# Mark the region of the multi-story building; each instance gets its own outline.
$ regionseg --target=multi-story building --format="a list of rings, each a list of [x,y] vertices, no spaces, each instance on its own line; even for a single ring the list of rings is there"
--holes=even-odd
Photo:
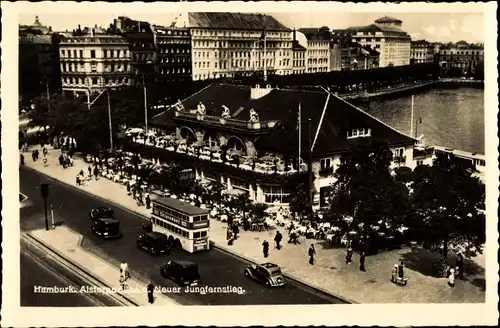
[[[303,34],[299,32],[294,29],[293,32],[292,55],[292,74],[306,74],[306,56],[307,50],[306,48],[307,44],[307,40]]]
[[[398,19],[389,17],[383,17],[376,20],[375,23],[364,27],[352,27],[351,30],[357,31],[356,34],[352,35],[352,42],[356,42],[364,46],[368,45],[380,53],[379,67],[410,65],[410,51],[411,38],[406,32],[402,30],[402,21]]]
[[[367,46],[363,46],[357,43],[350,42],[346,44],[332,44],[330,52],[330,71],[351,70],[362,70],[378,68],[379,66],[379,60],[380,54],[375,50]]]
[[[459,68],[462,72],[462,74],[474,74],[478,66],[484,65],[484,49],[482,45],[470,45],[465,42],[462,42],[455,45],[444,45],[439,48],[439,62],[441,67],[445,69],[454,68]]]
[[[19,32],[19,93],[21,101],[28,101],[38,95],[57,92],[60,88],[60,73],[58,69],[57,43],[50,27],[47,27],[40,23],[37,15],[32,25],[19,25]]]
[[[87,29],[88,34],[82,35],[81,31],[74,36],[67,37],[60,44],[60,59],[62,86],[63,92],[71,92],[75,94],[82,94],[98,92],[102,90],[106,87],[112,88],[131,84],[131,72],[129,44],[124,38],[118,35],[108,34],[103,29],[95,27],[91,29]]]
[[[153,26],[153,30],[155,38],[155,42],[157,50],[158,80],[164,82],[174,82],[187,81],[192,79],[191,74],[192,65],[191,62],[191,40],[189,28],[165,27]]]
[[[330,45],[331,35],[328,27],[322,27],[320,28],[303,28],[298,30],[304,35],[307,40],[306,53],[306,72],[311,73],[328,72],[330,69]]]
[[[419,40],[417,41],[411,41],[410,63],[412,64],[425,63],[429,63],[434,61],[434,48],[435,48],[433,44],[425,40]]]
[[[121,16],[114,20],[110,27],[110,32],[119,34],[126,39],[130,46],[132,73],[135,85],[141,85],[144,83],[156,81],[158,76],[157,71],[157,50],[154,38],[155,38],[152,27],[149,22],[135,20],[122,16]]]
[[[266,69],[268,75],[272,74],[285,75],[292,73],[292,31],[271,16],[245,13],[202,12],[188,14],[187,18],[192,40],[192,74],[194,80],[202,80],[214,78],[242,76],[248,76],[256,74],[262,75]]]
[[[411,166],[413,162],[413,139],[399,132],[334,95],[324,92],[274,89],[270,86],[248,86],[221,84],[213,84],[177,104],[171,109],[153,118],[149,123],[160,131],[175,131],[177,138],[187,140],[187,149],[178,153],[172,147],[156,148],[154,153],[162,162],[178,159],[196,170],[197,178],[205,180],[220,180],[229,191],[247,193],[254,202],[287,204],[290,196],[301,182],[307,187],[309,182],[307,172],[313,173],[314,203],[316,207],[327,205],[327,194],[334,180],[333,173],[339,166],[342,153],[364,141],[374,141],[387,143],[395,155],[395,165]],[[236,154],[238,161],[230,160],[223,162],[218,147],[228,149],[227,154]],[[308,149],[312,149],[312,161],[310,165],[304,165],[309,156]],[[204,145],[200,153],[196,153],[193,145]],[[297,124],[300,111],[302,124]],[[310,145],[307,136],[310,132],[312,137]]]

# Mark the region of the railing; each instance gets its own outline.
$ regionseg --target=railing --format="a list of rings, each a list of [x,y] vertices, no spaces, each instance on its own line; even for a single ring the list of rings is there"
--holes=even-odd
[[[201,121],[216,125],[231,127],[241,129],[253,130],[270,129],[275,127],[278,123],[278,121],[265,121],[251,122],[247,121],[208,115],[202,115],[193,113],[178,111],[175,114],[176,117],[183,119],[194,121]]]

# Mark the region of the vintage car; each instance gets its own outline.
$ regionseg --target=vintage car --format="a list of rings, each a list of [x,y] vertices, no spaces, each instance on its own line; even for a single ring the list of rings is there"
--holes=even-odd
[[[120,230],[120,221],[116,219],[112,218],[99,218],[92,221],[91,228],[92,232],[101,237],[105,239],[110,239],[121,238],[122,234]]]
[[[107,207],[99,207],[92,209],[89,213],[89,217],[92,219],[104,218],[109,217],[109,218],[113,217],[114,212],[111,208]]]
[[[180,285],[187,286],[197,286],[200,282],[200,276],[198,270],[198,266],[195,262],[176,260],[171,260],[166,263],[160,267],[160,273],[162,277],[172,280]]]
[[[286,283],[283,275],[279,266],[275,264],[271,263],[264,263],[262,264],[254,264],[247,267],[244,272],[245,276],[252,279],[262,283],[269,287],[275,287],[284,286]]]
[[[138,237],[136,241],[137,248],[147,251],[150,255],[159,254],[170,254],[171,250],[170,244],[167,236],[161,233],[157,232],[145,232]]]

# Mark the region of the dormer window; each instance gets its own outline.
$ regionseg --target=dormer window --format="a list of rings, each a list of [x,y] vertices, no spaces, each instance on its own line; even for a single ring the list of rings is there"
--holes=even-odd
[[[360,129],[351,129],[351,130],[347,132],[347,139],[351,139],[361,137],[367,137],[371,136],[371,129],[369,128],[362,128]]]

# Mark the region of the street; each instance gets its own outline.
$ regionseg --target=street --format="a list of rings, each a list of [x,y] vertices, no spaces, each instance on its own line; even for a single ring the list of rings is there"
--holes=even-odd
[[[344,303],[339,300],[319,293],[306,286],[290,282],[283,288],[275,289],[270,289],[244,277],[243,272],[248,263],[216,249],[201,253],[193,254],[178,250],[174,250],[172,255],[152,256],[136,248],[135,239],[142,231],[141,224],[145,222],[142,217],[48,178],[36,172],[21,167],[20,172],[20,189],[22,193],[28,196],[33,205],[21,211],[21,229],[26,230],[44,227],[43,212],[44,207],[39,188],[40,183],[50,183],[49,203],[54,205],[57,221],[76,231],[84,236],[83,247],[112,263],[118,265],[120,261],[125,260],[128,264],[134,277],[146,281],[150,279],[157,287],[172,287],[177,285],[171,281],[162,278],[159,273],[159,266],[170,259],[194,261],[198,264],[203,285],[214,287],[230,286],[244,289],[244,293],[207,293],[203,295],[199,293],[186,294],[182,293],[166,295],[181,304],[192,305],[247,305],[270,304],[319,304]],[[122,239],[106,241],[99,238],[91,233],[88,213],[91,209],[100,206],[108,206],[113,208],[115,212],[115,217],[121,221],[121,229],[124,235]]]
[[[95,298],[97,296],[90,297],[86,294],[72,293],[45,293],[35,292],[34,287],[38,286],[45,287],[67,287],[72,286],[78,288],[82,286],[78,278],[61,268],[53,261],[43,257],[42,253],[36,251],[22,242],[20,258],[20,288],[21,294],[20,296],[21,306],[61,307],[74,306],[78,307],[97,306],[105,305],[110,306],[117,305],[108,298],[103,297]]]

